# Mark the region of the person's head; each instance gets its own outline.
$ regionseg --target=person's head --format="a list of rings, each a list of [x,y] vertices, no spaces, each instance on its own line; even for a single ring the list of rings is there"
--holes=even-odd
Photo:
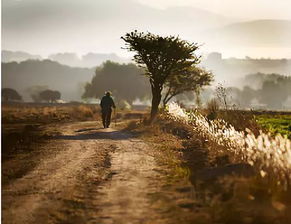
[[[111,96],[111,92],[110,91],[106,91],[105,94],[107,96]]]

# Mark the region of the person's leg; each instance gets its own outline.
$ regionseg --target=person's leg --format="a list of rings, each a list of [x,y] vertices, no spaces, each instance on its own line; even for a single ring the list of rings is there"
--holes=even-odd
[[[106,125],[107,129],[110,125],[111,121],[111,116],[112,110],[111,109],[107,112],[106,123],[107,127]]]
[[[107,125],[106,124],[106,117],[107,113],[104,111],[102,111],[102,120],[103,126],[105,129]]]

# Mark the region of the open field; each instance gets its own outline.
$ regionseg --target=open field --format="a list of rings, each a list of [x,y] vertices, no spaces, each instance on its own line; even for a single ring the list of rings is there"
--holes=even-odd
[[[260,130],[262,130],[266,133],[270,132],[274,136],[277,134],[282,134],[280,135],[285,136],[290,139],[291,137],[291,111],[261,111],[239,110],[227,110],[229,111],[221,110],[216,110],[216,118],[225,120],[225,121],[233,126],[236,130],[241,131],[245,131],[246,128],[251,130],[254,134],[258,135]],[[205,109],[198,111],[205,116],[208,116],[209,112]]]
[[[41,123],[62,122],[77,121],[96,120],[100,120],[101,116],[101,113],[99,104],[88,104],[74,103],[68,104],[46,103],[7,103],[2,105],[2,123],[6,124],[11,123],[11,124],[22,123]],[[118,110],[116,116],[117,120],[122,117],[129,118],[139,118],[146,112],[142,111],[138,111]]]
[[[83,120],[87,120],[97,118],[98,114],[100,114],[100,110],[98,105],[71,104],[47,104],[25,103],[11,103],[9,104],[4,104],[2,107],[2,123],[26,123],[30,122],[34,123],[36,122],[43,123],[58,122],[62,121]]]
[[[291,113],[288,115],[281,115],[283,114],[275,115],[261,115],[257,116],[257,121],[260,126],[267,131],[268,131],[275,135],[279,133],[283,135],[283,136],[287,136],[290,140],[291,138]]]

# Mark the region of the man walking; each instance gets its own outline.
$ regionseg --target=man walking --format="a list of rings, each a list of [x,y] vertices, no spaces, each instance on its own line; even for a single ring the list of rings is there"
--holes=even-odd
[[[102,98],[100,104],[101,108],[102,116],[103,127],[105,128],[109,128],[109,127],[111,120],[112,106],[115,110],[116,107],[114,102],[111,96],[111,92],[107,91],[103,97]]]

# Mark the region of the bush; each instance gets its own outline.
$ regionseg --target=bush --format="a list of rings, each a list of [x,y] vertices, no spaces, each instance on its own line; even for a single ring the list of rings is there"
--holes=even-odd
[[[2,96],[2,100],[6,102],[13,101],[21,101],[22,99],[22,98],[16,90],[9,88],[3,88],[1,92]]]
[[[218,113],[219,109],[219,104],[216,99],[211,99],[207,104],[207,109],[206,107],[207,113],[207,117],[209,120],[213,120],[217,118]]]

